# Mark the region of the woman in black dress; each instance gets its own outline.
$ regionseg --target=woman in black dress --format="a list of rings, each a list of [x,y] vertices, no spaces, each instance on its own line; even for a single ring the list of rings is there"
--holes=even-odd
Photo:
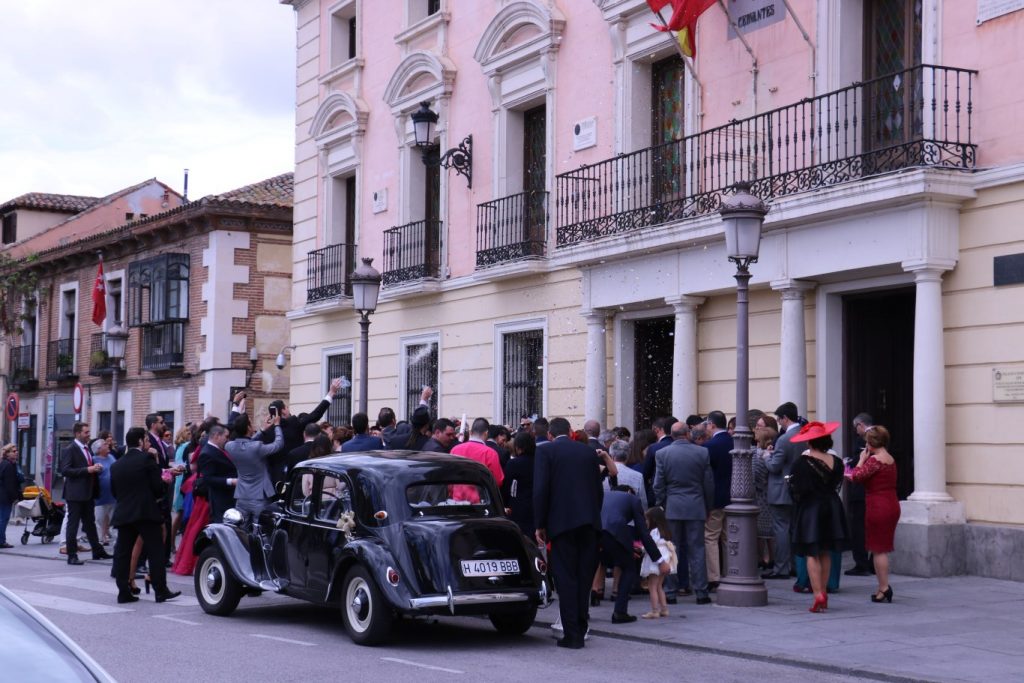
[[[811,586],[815,596],[810,612],[820,612],[828,609],[826,588],[831,565],[831,551],[844,551],[849,537],[842,504],[836,492],[844,477],[844,467],[840,458],[831,451],[833,444],[830,434],[840,426],[838,422],[809,422],[790,441],[794,443],[806,442],[809,447],[794,464],[789,479],[790,491],[794,500],[794,513],[791,529],[793,553],[806,557]]]

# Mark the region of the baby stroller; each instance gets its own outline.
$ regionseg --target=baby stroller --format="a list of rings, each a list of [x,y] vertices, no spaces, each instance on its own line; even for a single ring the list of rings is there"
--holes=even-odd
[[[43,544],[48,543],[60,534],[65,514],[63,503],[53,502],[50,493],[44,488],[30,485],[23,490],[23,500],[18,502],[16,511],[18,516],[29,519],[36,524],[30,529],[27,523],[20,542],[24,545],[28,543],[30,536],[38,536]]]

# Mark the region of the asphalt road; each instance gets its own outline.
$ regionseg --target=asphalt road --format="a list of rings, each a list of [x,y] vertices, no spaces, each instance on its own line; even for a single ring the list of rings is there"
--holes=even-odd
[[[832,682],[865,680],[745,658],[703,653],[665,645],[592,637],[583,651],[557,649],[548,627],[536,627],[521,638],[500,637],[486,620],[470,618],[400,621],[390,644],[373,648],[354,646],[344,633],[339,610],[272,595],[244,599],[235,614],[225,619],[204,614],[195,599],[190,577],[171,576],[172,588],[184,591],[180,599],[159,605],[143,592],[140,602],[118,606],[108,562],[89,562],[83,567],[70,567],[56,560],[0,555],[0,582],[50,618],[122,683],[203,680],[223,682],[264,681],[357,680],[419,682],[461,679],[483,681],[715,681]]]

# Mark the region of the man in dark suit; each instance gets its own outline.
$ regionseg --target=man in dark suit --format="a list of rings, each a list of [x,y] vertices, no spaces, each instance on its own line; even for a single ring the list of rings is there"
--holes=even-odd
[[[131,553],[138,537],[143,538],[143,551],[147,554],[151,580],[155,590],[155,602],[163,602],[181,595],[180,591],[170,592],[166,580],[165,556],[161,532],[163,516],[158,500],[165,495],[167,488],[161,477],[161,469],[148,451],[147,434],[141,427],[128,429],[126,436],[126,453],[111,466],[111,490],[117,501],[111,524],[118,529],[114,566],[116,583],[118,588],[117,603],[129,603],[139,600],[131,591],[129,579]]]
[[[565,418],[554,418],[547,429],[554,440],[538,448],[535,458],[534,503],[537,542],[542,545],[551,540],[550,564],[559,599],[559,609],[565,636],[557,642],[559,646],[576,649],[584,647],[584,638],[588,628],[588,602],[590,587],[598,563],[597,550],[600,531],[603,494],[600,469],[601,459],[589,446],[573,441],[569,436],[572,428]]]
[[[369,429],[368,415],[364,413],[357,413],[352,416],[352,427],[354,434],[353,438],[342,444],[341,453],[351,453],[383,449],[383,443],[380,437],[372,436],[368,433]]]
[[[689,431],[685,423],[676,423],[671,428],[672,443],[656,453],[656,470],[654,486],[656,504],[664,507],[677,550],[677,573],[666,582],[666,595],[675,587],[683,594],[689,594],[691,586],[698,604],[709,604],[704,534],[706,519],[714,494],[714,481],[707,449],[692,443],[689,438]]]
[[[433,435],[421,448],[422,451],[437,453],[449,453],[456,440],[456,433],[454,423],[450,420],[446,418],[438,418],[433,425]]]
[[[73,425],[74,440],[61,453],[59,461],[59,470],[64,479],[63,495],[66,505],[68,520],[65,540],[67,549],[67,564],[72,565],[81,565],[85,563],[77,557],[78,544],[77,540],[80,523],[83,527],[92,550],[93,559],[109,559],[113,557],[105,552],[99,540],[95,524],[94,501],[99,495],[99,472],[104,468],[101,464],[93,463],[92,456],[87,445],[90,437],[90,428],[87,423],[78,422]]]
[[[158,458],[158,464],[161,469],[168,469],[174,453],[164,444],[162,437],[166,427],[164,419],[159,413],[149,413],[145,419],[149,446],[150,450],[155,450]],[[158,503],[163,514],[165,531],[163,535],[165,555],[168,559],[173,551],[174,540],[171,535],[171,503],[174,489],[173,481],[167,485],[166,495],[160,497]]]
[[[769,473],[767,495],[767,501],[771,506],[773,514],[773,529],[775,541],[775,564],[772,571],[761,575],[764,579],[789,579],[792,568],[792,560],[790,540],[790,528],[793,503],[785,477],[791,474],[793,465],[801,455],[804,449],[804,443],[791,443],[791,438],[796,434],[800,426],[797,406],[790,401],[780,405],[775,412],[782,433],[776,442],[766,464]]]
[[[285,460],[283,477],[286,480],[290,477],[292,470],[302,461],[309,459],[314,439],[323,432],[317,423],[310,423],[304,429],[304,443],[290,452]]]
[[[871,559],[865,547],[865,491],[863,485],[846,478],[845,482],[846,488],[847,517],[851,538],[850,546],[855,566],[844,573],[850,576],[867,576],[874,573]],[[873,418],[867,413],[859,413],[853,420],[853,427],[856,433],[853,448],[844,459],[847,468],[853,468],[857,466],[860,454],[866,445],[863,438],[865,431],[873,425]]]
[[[509,448],[506,444],[510,442],[510,435],[509,431],[505,426],[498,424],[490,424],[488,428],[488,436],[485,442],[498,456],[500,464],[503,470],[510,461],[511,455]]]
[[[726,428],[727,422],[724,413],[720,411],[710,411],[706,420],[712,436],[702,445],[707,449],[714,480],[714,496],[705,526],[705,549],[709,592],[716,592],[721,579],[721,564],[720,545],[722,540],[725,515],[724,509],[731,501],[732,456],[733,440]]]
[[[583,430],[587,437],[587,442],[589,446],[595,450],[604,450],[605,446],[600,441],[598,437],[600,436],[601,428],[599,421],[591,419],[586,421],[584,424]]]
[[[198,476],[210,506],[210,523],[221,523],[225,511],[234,505],[234,494],[238,476],[237,470],[224,449],[228,435],[227,429],[221,425],[214,425],[209,429],[207,443],[203,446],[198,459]]]
[[[621,486],[605,493],[602,506],[601,517],[602,526],[601,555],[606,566],[617,567],[621,570],[611,623],[628,623],[636,621],[636,617],[628,614],[628,602],[637,579],[637,567],[633,554],[634,540],[640,540],[648,554],[658,565],[662,576],[669,573],[668,559],[662,556],[648,529],[638,496],[628,492],[629,487]]]
[[[677,422],[676,418],[669,416],[656,418],[652,423],[651,427],[658,440],[646,449],[642,467],[648,500],[654,500],[653,484],[656,467],[656,453],[673,442],[670,434],[672,426]]]

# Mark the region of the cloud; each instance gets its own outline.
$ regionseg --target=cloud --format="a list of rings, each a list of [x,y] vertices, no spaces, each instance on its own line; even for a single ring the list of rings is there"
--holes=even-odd
[[[222,192],[294,169],[295,21],[292,8],[271,0],[176,0],[172,2],[49,0],[42,2],[0,3],[0,24],[6,31],[0,46],[0,81],[5,87],[4,105],[0,107],[0,202],[29,191],[103,195],[153,176],[181,190],[183,168],[190,168],[190,197]]]

